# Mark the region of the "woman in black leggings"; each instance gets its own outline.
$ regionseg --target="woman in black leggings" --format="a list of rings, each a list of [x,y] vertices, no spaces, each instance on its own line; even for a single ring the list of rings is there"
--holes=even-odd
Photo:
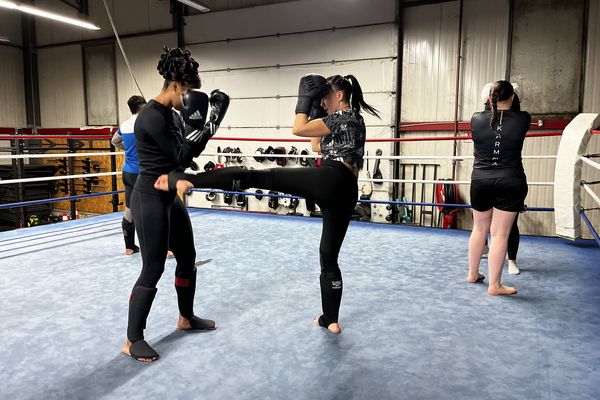
[[[173,172],[160,178],[156,184],[159,189],[175,188],[186,191],[193,187],[211,188],[236,191],[251,188],[258,188],[277,191],[301,196],[318,204],[322,211],[323,227],[319,250],[321,269],[320,280],[323,314],[314,322],[334,333],[341,332],[338,319],[343,287],[341,271],[338,265],[338,257],[358,196],[357,176],[363,165],[364,146],[366,137],[365,122],[360,114],[361,108],[378,117],[376,110],[364,102],[362,89],[354,76],[333,76],[327,79],[318,75],[307,75],[301,79],[293,133],[298,136],[312,138],[313,149],[322,152],[323,160],[320,168],[277,168],[261,170],[250,170],[238,167],[224,168],[195,175]]]
[[[181,330],[200,329],[215,329],[215,322],[194,316],[193,306],[196,282],[195,252],[192,228],[187,210],[175,191],[164,192],[154,189],[154,183],[159,176],[174,170],[183,170],[190,166],[192,159],[200,154],[206,143],[184,135],[182,124],[174,108],[190,107],[182,102],[192,89],[201,87],[198,72],[198,63],[194,61],[189,51],[165,48],[157,68],[164,79],[163,89],[158,96],[148,102],[137,118],[134,127],[140,170],[131,198],[133,217],[140,241],[143,267],[131,293],[129,304],[127,335],[122,351],[139,361],[150,362],[157,360],[159,356],[144,339],[143,332],[151,306],[157,291],[156,286],[163,272],[168,248],[172,250],[177,262],[175,273],[175,287],[178,299],[179,317],[177,328]],[[206,99],[204,106],[199,112],[205,119],[209,98],[203,94]],[[197,125],[204,125],[203,119]]]

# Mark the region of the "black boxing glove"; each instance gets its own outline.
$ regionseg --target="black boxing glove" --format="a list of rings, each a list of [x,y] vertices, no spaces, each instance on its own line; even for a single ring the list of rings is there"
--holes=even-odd
[[[208,128],[211,138],[215,134],[223,119],[228,109],[230,101],[230,97],[225,93],[218,89],[211,91],[210,102],[211,107],[209,120],[206,128]]]
[[[302,77],[299,84],[298,97],[295,113],[297,114],[301,113],[309,116],[312,105],[314,101],[320,101],[327,93],[329,89],[329,85],[325,77],[315,74],[309,74]]]
[[[230,100],[229,96],[225,93],[217,89],[212,91],[209,101],[211,107],[208,121],[204,118],[205,123],[199,129],[194,120],[193,130],[186,128],[186,140],[197,143],[198,147],[195,152],[195,156],[198,156],[204,149],[209,139],[213,137],[221,123],[226,113],[229,106]],[[196,90],[190,90],[183,96],[188,96],[192,92],[200,92]],[[187,127],[188,123],[184,114],[184,119]],[[182,98],[182,104],[184,99]]]
[[[203,131],[206,120],[209,101],[207,94],[197,89],[191,89],[181,96],[180,105],[178,109],[180,111],[184,121],[186,129],[185,131],[186,137],[193,134],[195,132]]]
[[[320,100],[316,100],[312,102],[311,109],[309,115],[309,120],[312,120],[326,117],[327,113],[321,105],[321,101]]]

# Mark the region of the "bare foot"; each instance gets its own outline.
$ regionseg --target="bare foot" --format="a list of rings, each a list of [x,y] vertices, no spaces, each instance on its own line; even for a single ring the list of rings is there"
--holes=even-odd
[[[469,274],[467,278],[467,281],[470,283],[475,283],[482,282],[485,278],[486,277],[482,274],[478,272],[477,275],[473,275]]]
[[[132,249],[130,249],[126,248],[124,254],[127,256],[133,255],[136,252]]]
[[[513,287],[505,286],[501,284],[494,286],[489,286],[488,289],[488,295],[492,296],[501,295],[512,295],[517,293],[517,289]]]
[[[121,352],[128,356],[132,356],[129,350],[132,343],[127,338],[124,343]],[[157,360],[159,358],[155,357],[152,357],[154,358],[142,358],[138,359],[138,361],[143,362],[152,362]]]
[[[177,329],[180,330],[189,330],[191,329],[191,325],[189,319],[185,318],[180,315],[179,316],[179,317],[177,325]]]
[[[191,330],[193,329],[191,325],[190,320],[180,315],[179,316],[179,317],[177,325],[177,329],[180,330]],[[216,330],[217,328],[216,322],[213,328],[208,328],[203,330]],[[212,323],[214,321],[205,320]]]
[[[338,324],[340,323],[332,323],[328,325],[327,329],[331,332],[335,334],[337,334],[341,333],[341,326]],[[318,318],[316,318],[312,320],[315,324],[317,326],[321,327],[321,325],[319,323]]]

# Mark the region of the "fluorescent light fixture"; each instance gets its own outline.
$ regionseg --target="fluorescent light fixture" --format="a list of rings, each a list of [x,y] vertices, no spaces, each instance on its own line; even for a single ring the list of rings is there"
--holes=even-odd
[[[189,0],[178,0],[179,2],[189,6],[200,11],[204,13],[210,11],[210,8],[202,4],[195,1]]]
[[[41,17],[73,25],[90,30],[98,30],[101,28],[84,20],[69,17],[43,10],[39,8],[12,1],[0,0],[0,8],[5,8],[19,11]]]
[[[0,43],[10,43],[10,39],[6,37],[0,37]]]

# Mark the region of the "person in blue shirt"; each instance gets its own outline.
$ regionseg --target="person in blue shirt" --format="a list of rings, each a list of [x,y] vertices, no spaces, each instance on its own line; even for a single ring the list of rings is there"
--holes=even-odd
[[[111,140],[116,147],[125,151],[125,161],[122,168],[122,179],[125,190],[125,202],[126,206],[122,222],[122,226],[125,244],[125,255],[131,255],[139,251],[139,247],[135,243],[135,227],[130,207],[130,198],[139,173],[139,163],[136,146],[136,139],[134,133],[134,125],[138,114],[146,104],[146,100],[140,96],[133,96],[129,98],[127,103],[132,114],[130,118],[123,122]]]

